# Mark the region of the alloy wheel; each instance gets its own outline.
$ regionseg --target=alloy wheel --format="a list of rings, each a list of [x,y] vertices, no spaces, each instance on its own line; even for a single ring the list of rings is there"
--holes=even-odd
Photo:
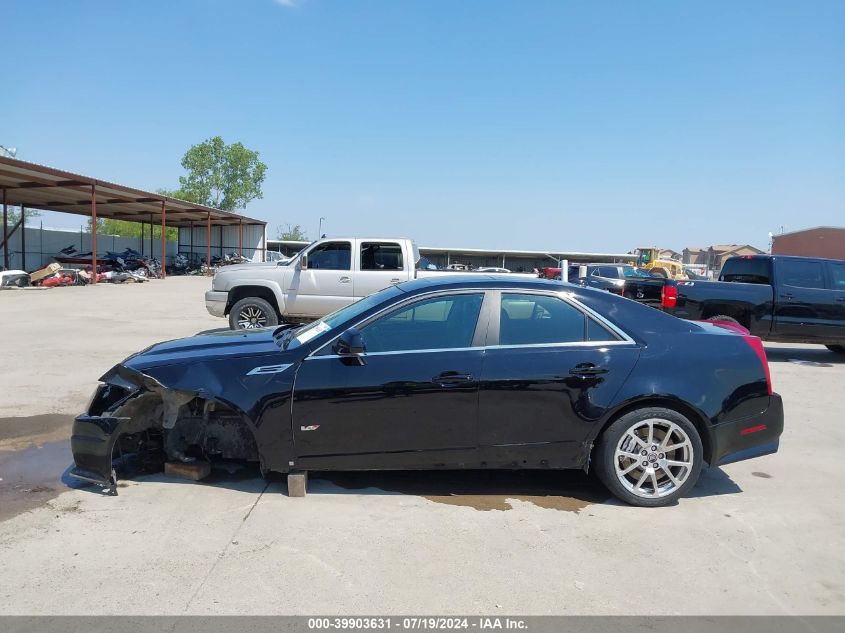
[[[692,443],[682,428],[669,420],[656,418],[637,421],[623,434],[616,447],[614,458],[616,476],[623,486],[633,494],[643,498],[655,498],[667,496],[680,488],[689,477],[692,471],[695,457]]]
[[[244,329],[253,329],[265,327],[267,323],[267,317],[263,310],[254,306],[246,306],[239,311],[237,323],[239,328]]]

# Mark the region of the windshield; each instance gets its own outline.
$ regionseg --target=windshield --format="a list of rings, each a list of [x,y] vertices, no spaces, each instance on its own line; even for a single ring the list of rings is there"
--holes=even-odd
[[[391,286],[342,308],[307,325],[296,329],[290,330],[290,334],[284,339],[283,349],[293,349],[302,345],[328,331],[359,316],[388,299],[403,292],[394,286]]]

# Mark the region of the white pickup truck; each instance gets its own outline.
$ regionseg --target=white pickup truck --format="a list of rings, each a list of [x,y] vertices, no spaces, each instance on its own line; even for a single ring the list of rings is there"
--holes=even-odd
[[[419,252],[413,240],[402,238],[324,238],[309,245],[290,261],[233,265],[219,269],[205,298],[207,311],[214,316],[228,317],[231,329],[249,329],[275,325],[282,321],[309,321],[323,316],[355,301],[387,287],[419,276],[453,274],[454,271],[418,270]]]

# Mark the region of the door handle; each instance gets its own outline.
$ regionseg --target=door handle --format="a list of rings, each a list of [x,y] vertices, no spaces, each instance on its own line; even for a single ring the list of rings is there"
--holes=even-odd
[[[432,382],[443,386],[447,386],[470,382],[472,378],[471,374],[460,373],[456,371],[446,371],[432,378]]]
[[[597,366],[591,363],[581,363],[570,369],[570,375],[586,377],[594,376],[608,373],[609,369]]]
[[[398,278],[394,278],[390,280],[391,285],[392,284],[396,284],[400,283],[401,280]]]
[[[780,297],[781,299],[790,300],[794,299],[794,295],[790,294],[781,294]]]
[[[342,276],[339,278],[339,282],[342,283],[349,283],[351,280],[352,279],[348,276]]]
[[[845,296],[841,297],[837,297],[836,300],[837,302],[841,302],[845,303]]]

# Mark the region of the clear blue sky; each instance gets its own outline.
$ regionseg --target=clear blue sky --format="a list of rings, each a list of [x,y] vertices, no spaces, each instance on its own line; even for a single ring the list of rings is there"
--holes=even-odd
[[[671,248],[733,242],[767,246],[767,232],[823,224],[845,224],[845,2],[517,0],[216,0],[121,2],[4,1],[2,7],[3,49],[0,61],[0,144],[18,147],[21,158],[147,189],[177,186],[180,157],[190,145],[217,134],[257,150],[269,167],[263,198],[248,205],[248,213],[271,223],[301,223],[314,238],[320,215],[329,234],[407,234],[423,244],[504,248],[622,251],[649,243]],[[53,213],[45,223],[78,227],[80,219]]]

